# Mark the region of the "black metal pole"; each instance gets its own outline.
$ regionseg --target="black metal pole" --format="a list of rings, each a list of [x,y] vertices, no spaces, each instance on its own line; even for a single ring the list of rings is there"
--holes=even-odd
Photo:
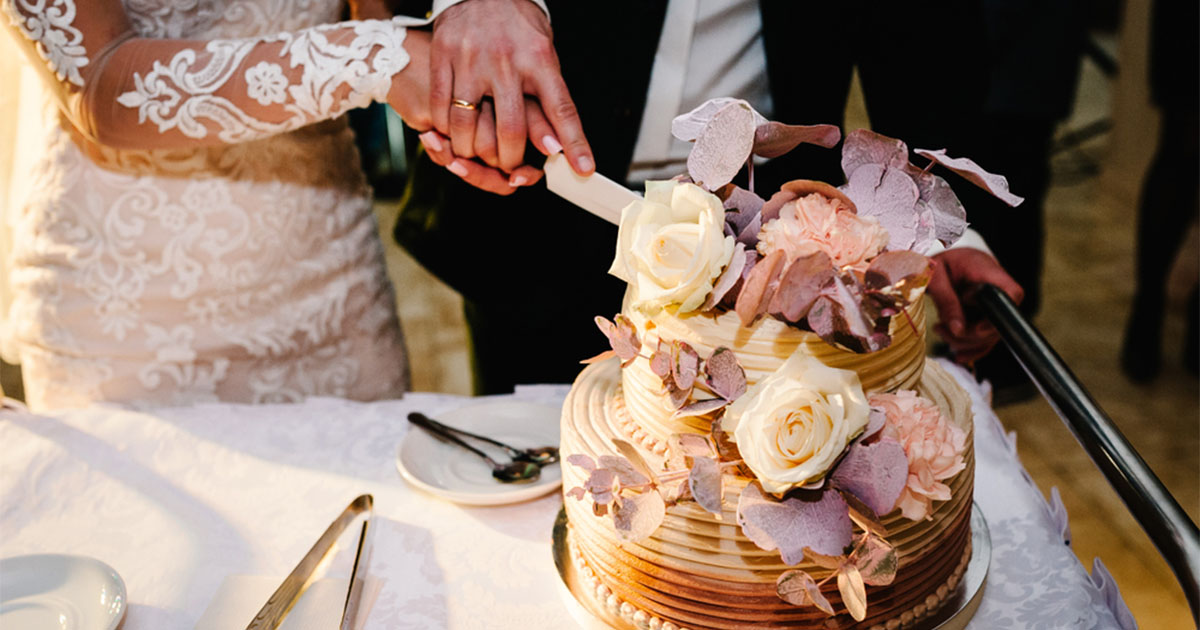
[[[1021,364],[1147,533],[1179,580],[1192,612],[1194,622],[1200,624],[1200,533],[1194,523],[1044,338],[1019,311],[1010,298],[998,288],[988,285],[979,290],[976,299]]]

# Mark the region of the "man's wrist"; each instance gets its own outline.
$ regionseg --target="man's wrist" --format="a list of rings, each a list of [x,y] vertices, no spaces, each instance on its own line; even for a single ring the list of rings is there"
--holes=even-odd
[[[447,9],[455,5],[468,0],[433,0],[431,13],[429,14],[428,19],[432,20],[436,19],[439,15]],[[549,20],[550,14],[544,0],[526,0],[535,4],[544,12]]]

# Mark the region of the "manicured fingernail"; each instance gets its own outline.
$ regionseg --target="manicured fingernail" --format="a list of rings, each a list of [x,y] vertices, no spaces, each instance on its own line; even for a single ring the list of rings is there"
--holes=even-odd
[[[561,152],[563,148],[561,144],[551,135],[545,135],[542,140],[543,145],[551,154]]]
[[[580,156],[576,162],[577,170],[581,172],[590,172],[594,169],[594,165],[591,159],[586,156]]]
[[[957,335],[961,335],[963,333],[964,327],[963,323],[959,320],[954,320],[949,323],[949,326],[953,334]]]
[[[444,146],[438,136],[438,134],[432,131],[428,131],[419,135],[419,138],[424,145],[430,149],[437,152],[443,151]]]
[[[467,167],[459,160],[453,160],[447,167],[448,170],[459,177],[466,177],[468,173]]]
[[[523,186],[528,183],[528,179],[524,176],[520,175],[514,175],[510,180],[509,185],[513,188]]]

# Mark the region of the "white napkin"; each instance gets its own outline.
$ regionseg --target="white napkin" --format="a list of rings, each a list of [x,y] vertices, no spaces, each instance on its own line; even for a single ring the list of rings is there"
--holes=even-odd
[[[225,630],[245,628],[284,579],[275,577],[234,575],[225,578],[208,607],[195,626],[195,630]],[[348,578],[323,578],[313,582],[303,594],[279,626],[280,630],[336,630],[340,624],[349,584]],[[380,590],[381,582],[368,576],[363,587],[357,625],[361,629]]]

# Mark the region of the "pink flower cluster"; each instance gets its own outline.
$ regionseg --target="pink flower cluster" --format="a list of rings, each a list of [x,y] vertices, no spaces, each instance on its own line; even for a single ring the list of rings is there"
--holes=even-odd
[[[889,242],[888,231],[873,217],[861,217],[837,199],[830,199],[820,194],[812,193],[787,204],[781,209],[778,219],[765,223],[759,234],[758,251],[765,256],[776,250],[784,250],[789,261],[821,251],[827,254],[838,268],[847,267],[864,270],[869,260],[881,252]]]
[[[934,403],[917,395],[914,391],[906,390],[891,394],[874,394],[869,397],[870,407],[883,410],[887,418],[882,435],[896,439],[904,448],[909,464],[907,483],[897,503],[905,517],[915,521],[929,518],[933,500],[944,501],[951,498],[949,486],[942,482],[966,468],[963,458],[966,446],[966,432],[943,417]]]

